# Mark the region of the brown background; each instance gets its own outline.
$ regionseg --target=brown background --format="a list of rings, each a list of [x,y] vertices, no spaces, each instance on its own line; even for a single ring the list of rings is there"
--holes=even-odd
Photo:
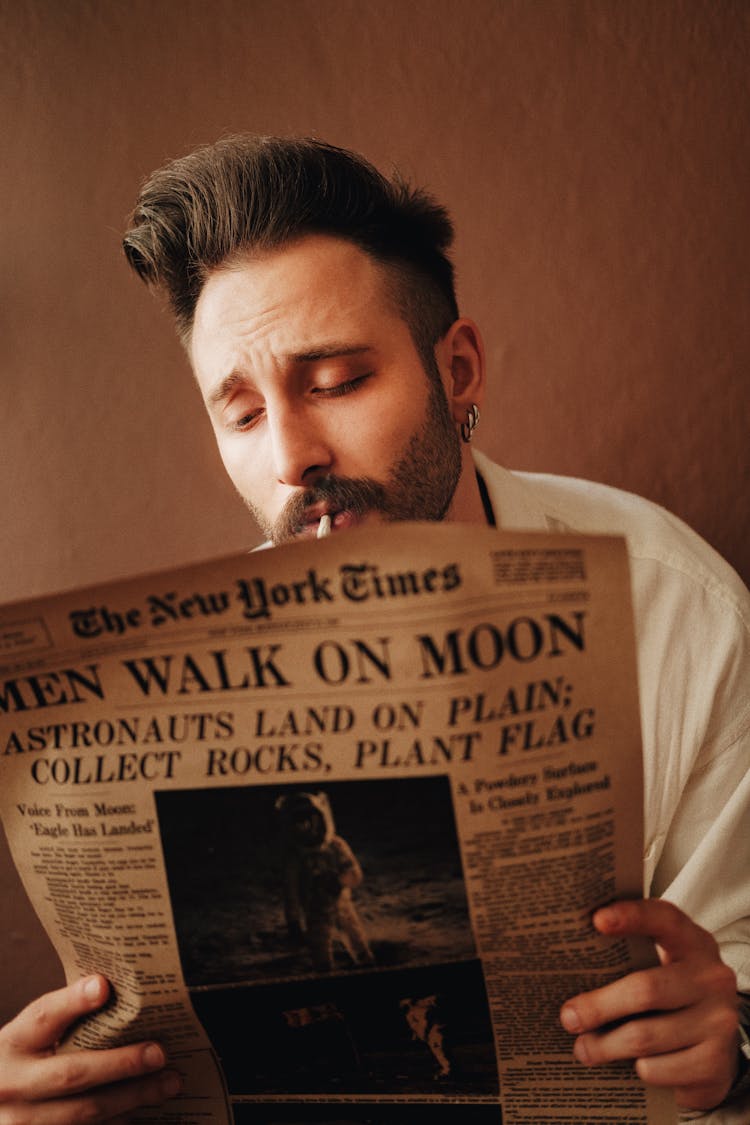
[[[462,310],[479,321],[487,338],[492,390],[478,445],[512,467],[560,472],[603,480],[653,498],[683,516],[749,578],[750,244],[747,215],[750,174],[750,4],[725,0],[559,0],[172,0],[0,0],[2,270],[0,300],[3,352],[0,497],[3,550],[0,597],[6,600],[240,549],[258,538],[222,472],[199,401],[164,313],[125,267],[118,241],[141,178],[165,160],[230,131],[311,133],[363,151],[386,171],[393,165],[431,188],[453,211],[460,231],[456,256]],[[59,973],[5,860],[1,865],[0,892],[12,915],[0,949],[4,973],[0,1019]]]

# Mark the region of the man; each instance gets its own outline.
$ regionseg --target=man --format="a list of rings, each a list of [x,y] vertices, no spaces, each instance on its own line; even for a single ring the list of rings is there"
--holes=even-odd
[[[631,1058],[643,1082],[672,1087],[685,1110],[707,1110],[727,1100],[742,1079],[735,973],[748,988],[747,847],[743,820],[750,786],[743,753],[750,738],[750,599],[736,576],[699,539],[661,509],[611,489],[560,478],[512,474],[473,454],[470,442],[484,394],[485,368],[480,330],[458,314],[449,259],[452,230],[447,213],[423,193],[387,181],[361,158],[318,142],[235,138],[197,152],[156,173],[144,187],[125,244],[127,257],[141,277],[167,292],[230,477],[273,544],[316,534],[322,522],[336,534],[349,527],[416,518],[559,530],[622,532],[628,539],[637,623],[646,787],[646,886],[657,899],[615,904],[597,912],[592,923],[603,934],[646,934],[656,941],[662,964],[566,1002],[559,1017],[583,1066]],[[134,1107],[172,1096],[179,1084],[156,1044],[56,1057],[53,1045],[72,1021],[105,1002],[108,984],[96,976],[36,1001],[0,1033],[0,1101],[12,1121],[59,1122],[119,1120]]]

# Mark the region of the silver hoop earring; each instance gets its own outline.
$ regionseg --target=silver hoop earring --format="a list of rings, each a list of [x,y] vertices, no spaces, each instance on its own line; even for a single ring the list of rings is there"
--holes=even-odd
[[[479,408],[473,403],[467,411],[467,420],[461,423],[460,426],[462,440],[466,443],[470,443],[474,432],[479,422],[480,418]]]

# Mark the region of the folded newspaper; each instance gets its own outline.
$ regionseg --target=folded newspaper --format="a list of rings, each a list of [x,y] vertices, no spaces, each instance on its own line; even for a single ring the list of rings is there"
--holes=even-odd
[[[596,935],[591,911],[610,900],[642,895],[642,767],[632,614],[625,544],[619,538],[505,533],[479,528],[404,524],[378,535],[363,531],[7,606],[0,613],[1,813],[14,861],[70,980],[97,970],[114,984],[111,1004],[73,1030],[63,1050],[114,1045],[157,1036],[185,1081],[180,1099],[137,1116],[149,1123],[272,1125],[455,1122],[552,1125],[586,1122],[660,1125],[676,1119],[669,1097],[642,1086],[629,1062],[590,1070],[576,1063],[557,1016],[563,1000],[654,961],[648,944]]]

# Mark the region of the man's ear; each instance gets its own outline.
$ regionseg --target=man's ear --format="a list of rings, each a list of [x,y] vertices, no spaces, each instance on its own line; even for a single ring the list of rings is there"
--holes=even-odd
[[[443,380],[451,412],[455,422],[459,424],[466,421],[467,412],[474,403],[478,408],[483,404],[486,377],[484,344],[478,326],[469,318],[460,318],[453,323],[448,331],[436,346],[436,357]]]

